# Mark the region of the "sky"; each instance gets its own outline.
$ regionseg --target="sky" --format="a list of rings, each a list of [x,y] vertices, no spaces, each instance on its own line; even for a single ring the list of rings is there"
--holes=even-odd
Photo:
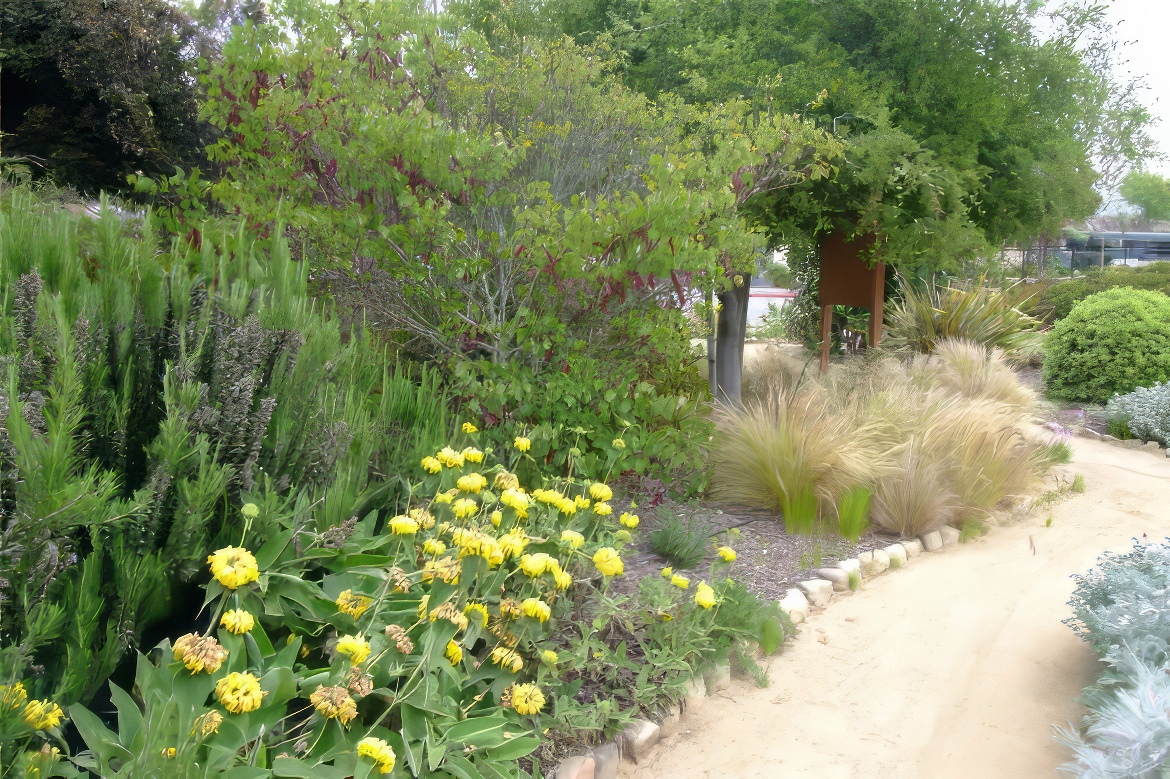
[[[1154,116],[1161,120],[1150,130],[1162,153],[1170,156],[1170,58],[1167,51],[1170,44],[1166,36],[1170,28],[1170,0],[1112,0],[1108,18],[1117,25],[1117,39],[1122,42],[1121,58],[1128,61],[1123,69],[1145,77],[1149,87],[1144,102]],[[1150,162],[1147,167],[1164,175],[1170,175],[1170,158]]]

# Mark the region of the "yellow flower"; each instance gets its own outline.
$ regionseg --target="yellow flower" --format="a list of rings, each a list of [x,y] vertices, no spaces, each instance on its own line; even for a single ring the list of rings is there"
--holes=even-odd
[[[541,657],[542,661],[549,665],[555,666],[559,661],[559,656],[554,650],[543,650],[541,653]]]
[[[458,584],[461,571],[461,565],[458,560],[448,557],[426,561],[421,576],[422,581],[431,582],[436,576],[448,584]]]
[[[416,521],[421,529],[429,529],[435,526],[435,520],[432,514],[425,508],[417,507],[412,509],[408,512],[408,516]]]
[[[335,602],[340,612],[350,615],[356,620],[367,610],[371,603],[371,599],[367,597],[353,594],[352,590],[346,589],[340,593]]]
[[[444,504],[448,504],[452,502],[454,496],[449,492],[445,492],[443,493],[438,493],[434,498],[434,503]],[[459,491],[455,490],[456,494]]]
[[[520,490],[515,488],[508,488],[500,496],[500,502],[504,505],[513,509],[522,516],[527,516],[527,509],[529,505],[528,496]]]
[[[521,452],[528,452],[531,447],[531,442],[529,438],[521,436],[514,437],[514,448]]]
[[[673,585],[682,589],[687,589],[690,583],[689,579],[683,576],[677,574],[671,575],[670,583]]]
[[[371,759],[379,766],[379,772],[385,774],[392,773],[396,760],[396,756],[393,750],[385,740],[373,737],[364,737],[357,746],[357,752],[359,756]]]
[[[661,573],[662,577],[667,578],[671,578],[673,574],[673,568],[668,566],[662,569]]]
[[[725,545],[717,548],[718,553],[723,560],[727,562],[733,562],[737,557],[736,552],[730,547]]]
[[[710,609],[716,604],[716,600],[714,590],[708,585],[704,581],[699,584],[693,601],[699,606],[705,609]]]
[[[488,625],[489,613],[485,605],[477,602],[468,602],[463,610],[463,614],[470,618],[474,615],[476,620],[480,622],[482,628]]]
[[[440,555],[446,551],[447,547],[443,540],[432,538],[425,541],[423,545],[423,549],[424,553],[434,556]]]
[[[223,716],[217,711],[211,710],[199,717],[195,721],[195,728],[193,734],[196,728],[204,738],[214,733],[218,733],[218,729],[223,720]]]
[[[555,505],[564,500],[564,496],[560,492],[552,490],[536,490],[532,493],[539,501],[549,505]]]
[[[512,706],[520,715],[533,715],[538,713],[544,708],[545,698],[540,688],[534,684],[520,684],[512,686],[511,698]]]
[[[561,541],[569,544],[574,549],[578,549],[582,547],[585,541],[584,537],[581,533],[571,530],[564,530],[560,537]]]
[[[582,495],[575,497],[574,501],[577,507],[581,509],[589,508],[591,503],[590,499]]]
[[[503,517],[502,513],[498,510],[493,510],[490,515],[490,520],[493,526],[500,527]]]
[[[622,449],[626,448],[626,444],[623,439],[617,438],[612,440],[612,446],[618,449]]]
[[[464,492],[478,494],[487,484],[487,479],[481,473],[472,473],[461,476],[457,481],[457,487]]]
[[[551,610],[548,604],[537,598],[527,598],[521,604],[521,611],[526,615],[537,620],[542,623],[548,620],[551,615]]]
[[[624,574],[624,564],[617,552],[612,547],[601,547],[594,555],[592,559],[598,571],[605,576],[615,576]]]
[[[452,640],[449,640],[445,651],[445,655],[452,665],[457,665],[462,659],[463,655],[463,651],[459,645]]]
[[[569,498],[561,498],[555,505],[559,512],[567,516],[573,516],[577,510],[577,505],[575,501]]]
[[[169,759],[174,757],[176,753],[176,748],[172,747],[167,748],[163,748],[161,751],[162,756]]]
[[[470,422],[464,422],[462,425],[462,431],[467,434],[473,434],[478,432],[478,428],[474,424]]]
[[[523,660],[517,652],[505,646],[498,646],[491,652],[491,662],[503,668],[510,670],[514,673],[518,673],[523,667]]]
[[[347,656],[353,665],[361,665],[370,654],[370,647],[367,641],[361,636],[349,635],[343,635],[338,640],[335,648],[338,653]]]
[[[546,553],[540,552],[533,554],[525,554],[520,558],[519,565],[520,570],[526,575],[533,578],[543,575],[546,571],[550,570],[550,564],[554,559]]]
[[[469,517],[474,515],[478,509],[478,505],[474,500],[466,498],[462,498],[454,502],[453,506],[453,510],[456,518],[460,519]]]
[[[256,560],[252,553],[243,548],[229,546],[218,550],[207,559],[212,574],[219,583],[229,589],[235,589],[258,579],[259,573]]]
[[[25,706],[22,716],[29,727],[39,731],[55,728],[60,725],[63,715],[63,711],[58,705],[47,700],[31,700]]]
[[[253,615],[247,611],[242,609],[225,611],[219,624],[233,634],[240,635],[247,633],[254,627],[255,621]]]
[[[254,503],[248,502],[241,505],[241,514],[247,519],[253,519],[257,517],[259,513],[259,507]]]
[[[573,582],[571,575],[563,571],[559,570],[554,572],[554,578],[557,591],[558,590],[566,590]]]
[[[17,682],[10,686],[0,686],[0,713],[6,713],[22,707],[27,699],[27,692],[24,686],[21,682]]]
[[[357,715],[356,703],[349,693],[347,688],[339,685],[329,686],[318,685],[317,689],[310,696],[310,702],[318,713],[329,719],[338,719],[343,726],[347,726]]]
[[[219,680],[215,687],[215,694],[220,703],[231,713],[236,714],[251,712],[259,708],[266,693],[260,689],[259,680],[251,673],[232,672]]]
[[[632,540],[632,536],[630,532],[623,528],[618,530],[615,534],[615,539],[620,542],[624,543],[628,543]]]
[[[454,450],[450,447],[445,447],[435,456],[441,464],[449,468],[461,468],[464,463],[464,455]]]
[[[390,520],[389,526],[392,533],[398,535],[412,535],[418,532],[419,526],[417,520],[405,515],[399,515]]]
[[[203,637],[196,633],[189,633],[176,640],[173,646],[173,655],[176,660],[181,660],[187,669],[193,674],[205,671],[210,674],[216,672],[221,666],[228,652],[214,637]]]
[[[609,501],[613,496],[612,489],[606,485],[601,483],[592,483],[589,489],[591,497],[596,501]]]
[[[518,528],[514,528],[499,538],[499,544],[505,558],[516,557],[520,556],[530,539],[522,529]]]
[[[484,453],[481,451],[473,447],[468,447],[463,450],[462,455],[466,460],[467,462],[476,463],[482,463],[484,459]]]
[[[427,456],[422,459],[421,466],[427,473],[433,474],[437,474],[441,472],[443,465],[438,458],[431,456]]]
[[[593,512],[600,516],[608,516],[612,514],[612,508],[607,502],[596,502],[593,506]]]
[[[631,529],[636,528],[641,520],[638,515],[627,512],[623,512],[619,518],[619,522],[624,526]]]

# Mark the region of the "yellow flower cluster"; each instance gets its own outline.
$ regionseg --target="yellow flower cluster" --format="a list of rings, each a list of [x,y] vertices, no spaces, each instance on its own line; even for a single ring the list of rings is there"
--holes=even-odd
[[[511,690],[511,702],[512,708],[522,715],[534,715],[540,712],[545,704],[545,696],[539,687],[534,684],[519,684],[513,686]]]
[[[623,512],[619,518],[619,522],[625,527],[632,529],[636,528],[641,520],[638,515],[627,512]]]
[[[462,648],[452,640],[449,640],[445,651],[445,655],[452,665],[456,665],[461,662],[463,655]]]
[[[423,549],[426,554],[436,556],[443,554],[447,548],[446,544],[440,539],[432,538],[426,540],[423,545]]]
[[[352,635],[343,635],[338,640],[335,647],[338,654],[347,656],[353,665],[359,665],[363,663],[370,654],[370,648],[369,644],[364,637]]]
[[[461,468],[464,464],[465,459],[463,454],[454,450],[450,447],[445,447],[435,456],[441,465],[450,468]]]
[[[716,600],[714,590],[705,582],[701,582],[698,586],[694,598],[694,602],[699,606],[705,609],[709,609],[716,605]]]
[[[417,533],[419,529],[419,524],[417,520],[409,516],[404,515],[400,515],[391,519],[389,523],[389,527],[392,533],[396,535],[413,535]]]
[[[255,624],[255,620],[252,614],[245,610],[241,609],[229,610],[223,614],[219,624],[231,633],[238,635],[242,635],[251,631]]]
[[[612,489],[606,485],[601,483],[592,483],[589,488],[590,496],[596,501],[609,501],[613,496]]]
[[[196,719],[192,734],[198,731],[201,736],[205,738],[213,734],[218,732],[219,727],[223,720],[223,716],[217,711],[211,710],[202,715]]]
[[[551,615],[551,609],[549,605],[543,601],[537,598],[527,598],[521,604],[521,611],[526,615],[542,623],[548,620]]]
[[[385,740],[373,737],[366,737],[361,740],[356,748],[359,756],[371,759],[379,768],[380,773],[387,774],[392,772],[396,761],[396,754]]]
[[[585,541],[584,537],[581,533],[571,530],[565,530],[561,533],[560,540],[563,542],[569,544],[572,549],[579,549],[584,545]]]
[[[457,487],[462,491],[468,493],[479,494],[483,488],[487,486],[487,479],[481,473],[472,473],[461,476],[457,481]]]
[[[717,551],[722,559],[727,562],[733,562],[737,557],[736,552],[728,546],[724,545],[717,548]]]
[[[467,498],[462,498],[455,501],[453,505],[453,511],[457,519],[464,519],[473,516],[479,510],[479,506],[474,500]]]
[[[479,555],[488,561],[490,567],[494,567],[504,562],[504,553],[499,541],[494,537],[475,528],[456,528],[452,533],[452,542],[459,547],[459,556],[463,557]]]
[[[232,672],[223,677],[216,683],[214,691],[217,698],[227,711],[234,714],[246,713],[254,711],[260,707],[266,692],[262,691],[258,679],[251,673]]]
[[[42,731],[58,727],[63,717],[63,711],[58,705],[47,700],[31,700],[25,705],[22,716],[27,725],[35,730]]]
[[[214,638],[209,636],[205,637],[201,636],[197,633],[189,633],[176,640],[173,646],[173,655],[175,660],[181,660],[186,668],[191,671],[192,675],[205,671],[210,674],[218,670],[229,652]]]
[[[498,646],[491,652],[491,662],[514,673],[518,673],[523,667],[523,660],[519,654],[514,650],[504,646]]]
[[[601,547],[594,555],[592,559],[596,568],[604,576],[617,576],[624,574],[624,563],[616,551],[611,547]]]
[[[521,528],[517,527],[500,537],[499,543],[504,555],[505,559],[520,556],[523,551],[531,540]]]
[[[670,579],[671,584],[682,589],[687,589],[690,583],[689,579],[683,576],[677,574],[673,574]]]
[[[513,443],[515,449],[523,453],[525,453],[529,451],[531,447],[531,441],[529,438],[521,436],[516,436]]]
[[[351,589],[346,589],[340,593],[335,602],[340,612],[350,615],[356,620],[368,609],[372,602],[370,598],[360,595],[355,595]]]
[[[480,623],[482,627],[486,627],[489,619],[489,613],[486,606],[482,603],[476,602],[468,602],[464,608],[463,612],[469,619],[473,617]]]
[[[243,548],[230,546],[218,550],[207,558],[212,575],[220,584],[229,589],[234,589],[257,580],[259,576],[257,562],[252,553]]]
[[[473,447],[468,447],[461,452],[467,462],[478,464],[483,462],[485,456],[483,452]]]
[[[0,685],[0,714],[4,714],[17,709],[24,705],[27,698],[27,690],[21,682],[17,682],[10,686]]]
[[[357,715],[356,703],[349,693],[347,688],[339,685],[329,686],[318,685],[317,689],[310,696],[310,702],[316,711],[328,719],[338,719],[343,726],[347,726]]]
[[[462,431],[467,434],[473,434],[478,432],[478,428],[474,424],[470,422],[464,422],[462,425]]]

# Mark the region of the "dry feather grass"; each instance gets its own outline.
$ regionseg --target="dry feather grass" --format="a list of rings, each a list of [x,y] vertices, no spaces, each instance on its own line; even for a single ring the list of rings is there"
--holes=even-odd
[[[948,521],[959,522],[973,513],[985,513],[1007,496],[1023,491],[1034,477],[1039,445],[1023,435],[1022,424],[1033,399],[996,353],[967,342],[942,341],[937,357],[915,359],[909,364],[881,355],[835,368],[824,378],[801,374],[802,364],[781,352],[754,363],[754,387],[770,386],[766,395],[757,395],[741,409],[723,408],[716,413],[717,431],[712,459],[714,492],[723,499],[785,512],[786,523],[799,529],[809,524],[789,516],[800,511],[801,501],[814,493],[824,514],[853,489],[872,489],[871,521],[880,528],[906,536],[919,534]]]
[[[809,360],[801,360],[780,348],[770,346],[747,361],[743,369],[742,384],[742,397],[760,400],[766,399],[776,390],[794,390],[806,380],[811,380],[816,372],[816,365],[810,365]]]

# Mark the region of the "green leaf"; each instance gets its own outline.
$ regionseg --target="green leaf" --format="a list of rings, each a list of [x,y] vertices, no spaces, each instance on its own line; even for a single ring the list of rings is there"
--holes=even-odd
[[[513,761],[530,754],[538,748],[543,741],[537,736],[522,736],[508,741],[502,745],[486,751],[483,755],[486,760],[505,762]]]
[[[144,723],[143,717],[138,705],[126,692],[110,681],[111,700],[118,712],[118,724],[119,740],[128,746],[141,748],[140,744],[135,743],[138,735]]]
[[[490,716],[474,717],[457,722],[445,731],[445,741],[453,743],[474,746],[481,749],[493,747],[503,743],[506,739],[504,735],[504,729],[508,722],[501,713],[497,713]]]

